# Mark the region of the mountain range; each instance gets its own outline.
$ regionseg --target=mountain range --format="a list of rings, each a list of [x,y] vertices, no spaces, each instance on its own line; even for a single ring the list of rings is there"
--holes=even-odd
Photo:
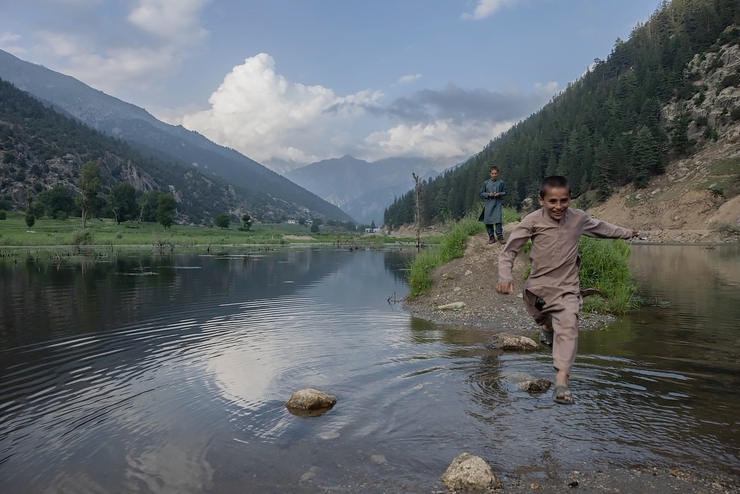
[[[390,158],[369,162],[346,155],[342,157],[324,160],[287,172],[285,177],[339,207],[363,224],[371,224],[382,225],[384,211],[395,199],[414,187],[415,182],[413,178],[414,173],[424,180],[436,177],[441,170],[438,164],[421,158]]]
[[[259,211],[266,220],[276,220],[281,216],[307,210],[308,215],[352,222],[352,217],[337,207],[251,159],[233,150],[214,143],[196,132],[161,122],[143,109],[96,90],[73,78],[22,60],[0,49],[0,79],[7,81],[63,114],[71,117],[98,131],[126,142],[144,155],[153,157],[185,167],[186,173],[196,170],[207,177],[233,184],[235,193],[246,195],[247,203]]]

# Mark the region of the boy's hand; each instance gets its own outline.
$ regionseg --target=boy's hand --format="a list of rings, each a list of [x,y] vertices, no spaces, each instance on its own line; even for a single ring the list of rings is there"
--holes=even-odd
[[[634,229],[632,231],[632,237],[637,237],[639,235],[639,231]]]
[[[501,294],[509,294],[513,292],[514,290],[514,286],[513,282],[499,282],[496,286],[496,291]]]

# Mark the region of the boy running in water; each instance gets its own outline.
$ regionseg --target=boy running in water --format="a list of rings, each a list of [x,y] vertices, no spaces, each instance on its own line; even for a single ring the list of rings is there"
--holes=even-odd
[[[571,197],[570,183],[563,176],[552,176],[544,179],[539,192],[539,202],[542,208],[527,215],[513,230],[505,247],[499,256],[499,280],[495,290],[499,293],[508,294],[514,291],[512,271],[515,258],[529,239],[533,240],[530,255],[532,263],[531,272],[524,285],[523,298],[527,309],[537,323],[543,327],[541,340],[545,345],[553,347],[553,359],[556,372],[556,385],[553,398],[557,403],[572,404],[574,400],[569,387],[569,374],[576,356],[578,337],[578,318],[582,303],[579,276],[581,261],[578,250],[580,236],[628,239],[638,235],[638,231],[613,225],[590,217],[582,210],[569,208]]]

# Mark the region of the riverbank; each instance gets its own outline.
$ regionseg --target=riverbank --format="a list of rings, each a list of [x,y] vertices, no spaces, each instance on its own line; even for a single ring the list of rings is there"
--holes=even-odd
[[[495,286],[498,280],[498,256],[504,246],[498,243],[489,245],[487,234],[483,232],[470,237],[463,256],[433,270],[431,287],[422,295],[404,301],[404,306],[413,316],[441,324],[484,328],[497,332],[505,332],[535,337],[540,331],[525,309],[521,299],[521,288],[524,282],[527,265],[527,255],[521,255],[515,260],[514,273],[516,290],[514,294],[504,295],[495,292]],[[615,316],[607,314],[583,313],[580,329],[598,329],[615,321]],[[455,304],[458,308],[440,309],[440,306]],[[509,233],[513,225],[508,225],[504,233]],[[460,309],[460,303],[465,304]]]

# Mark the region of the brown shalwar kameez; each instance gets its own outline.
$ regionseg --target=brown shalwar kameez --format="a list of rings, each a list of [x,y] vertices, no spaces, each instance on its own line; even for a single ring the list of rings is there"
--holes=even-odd
[[[539,325],[550,323],[554,331],[553,353],[554,367],[569,374],[576,356],[578,337],[578,314],[582,306],[579,277],[581,261],[578,250],[580,235],[603,238],[631,238],[633,233],[631,229],[620,227],[591,217],[581,210],[568,208],[559,222],[552,219],[544,207],[526,216],[513,230],[505,247],[499,256],[499,282],[513,282],[512,269],[516,256],[529,239],[533,240],[530,256],[532,263],[531,273],[525,283],[523,297],[528,310]],[[537,298],[543,299],[545,303],[541,310],[536,307]]]

